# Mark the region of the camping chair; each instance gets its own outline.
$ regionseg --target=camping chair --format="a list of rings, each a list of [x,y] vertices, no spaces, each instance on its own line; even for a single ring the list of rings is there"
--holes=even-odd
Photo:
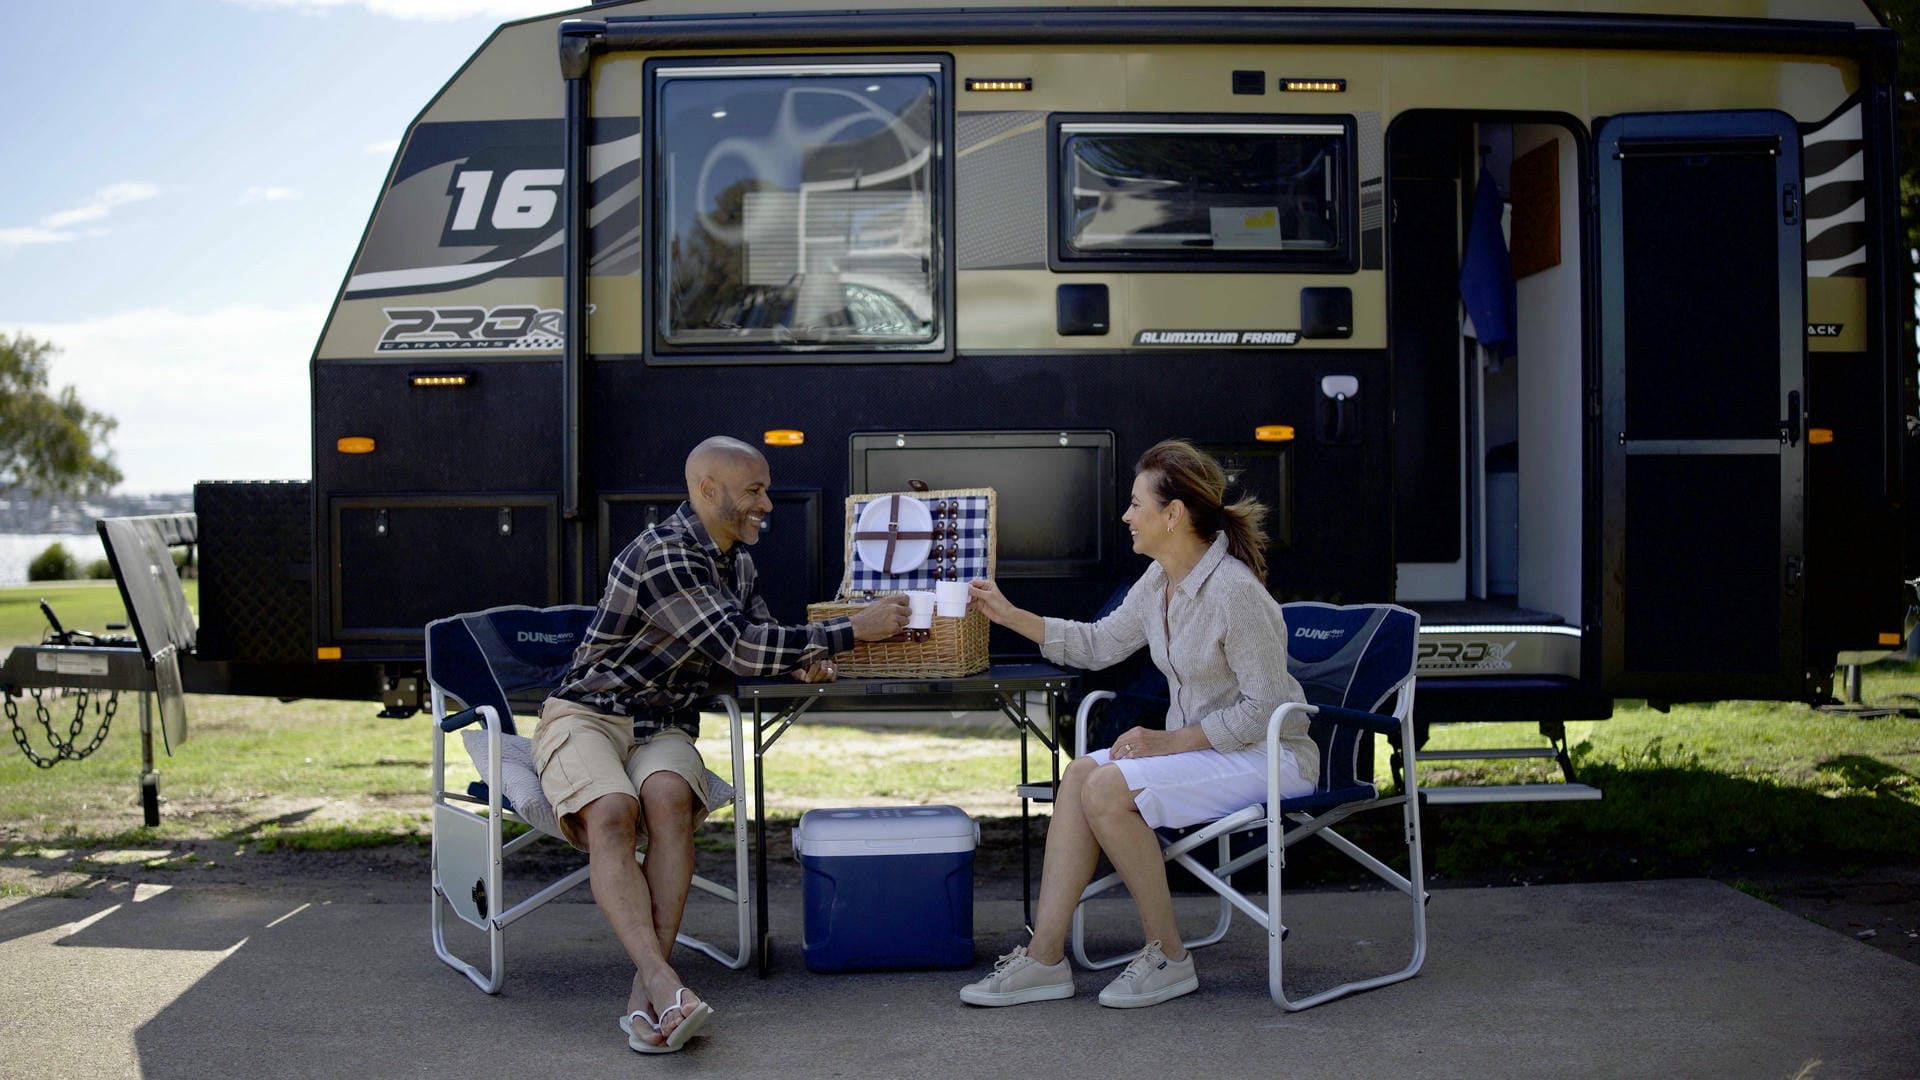
[[[1164,859],[1179,865],[1220,896],[1220,912],[1213,930],[1183,944],[1191,950],[1223,939],[1236,907],[1268,932],[1269,990],[1276,1004],[1293,1011],[1414,976],[1423,963],[1426,946],[1423,878],[1414,739],[1401,737],[1405,786],[1395,795],[1382,798],[1373,784],[1357,777],[1362,754],[1371,755],[1371,734],[1397,736],[1411,725],[1418,614],[1389,604],[1341,606],[1301,602],[1282,605],[1290,638],[1288,666],[1305,691],[1309,703],[1286,703],[1274,711],[1267,728],[1267,746],[1275,746],[1283,720],[1296,711],[1311,715],[1310,732],[1321,753],[1320,774],[1313,794],[1249,807],[1180,837],[1161,831]],[[1411,961],[1398,972],[1344,983],[1296,1001],[1287,998],[1283,985],[1282,873],[1288,848],[1309,837],[1320,837],[1408,897],[1412,924]],[[1361,811],[1400,807],[1410,869],[1405,877],[1334,830],[1331,826]],[[1072,949],[1079,964],[1094,969],[1116,966],[1132,958],[1131,953],[1095,961],[1088,957],[1083,934],[1087,900],[1121,883],[1116,873],[1089,884],[1072,919]],[[1264,857],[1268,866],[1266,905],[1255,904],[1232,885],[1233,874]],[[1089,716],[1095,703],[1113,695],[1101,690],[1087,697],[1076,716],[1076,755],[1084,754]],[[1240,833],[1252,833],[1253,849],[1233,857],[1229,840]],[[1269,791],[1278,791],[1279,755],[1270,753]],[[1204,865],[1194,853],[1209,842],[1216,847],[1212,866]]]
[[[533,767],[529,739],[516,733],[513,711],[532,712],[568,670],[574,650],[595,610],[584,605],[543,608],[509,606],[437,620],[426,627],[426,662],[435,728],[432,759],[432,935],[436,954],[488,993],[498,993],[504,980],[504,931],[507,926],[587,879],[590,867],[583,865],[509,907],[503,885],[504,858],[545,835],[561,837],[559,826]],[[740,712],[731,698],[715,699],[727,712],[732,743],[732,787],[709,772],[709,806],[732,805],[735,852],[735,887],[723,886],[696,874],[692,886],[734,905],[739,937],[732,953],[683,933],[675,939],[737,971],[750,961],[752,912],[748,887],[746,819],[742,804],[745,759]],[[487,973],[451,954],[445,939],[445,908],[487,934],[492,962]],[[462,739],[483,779],[461,793],[446,790],[446,735],[464,728]],[[503,822],[520,821],[532,830],[503,843]],[[449,712],[455,699],[463,708]]]

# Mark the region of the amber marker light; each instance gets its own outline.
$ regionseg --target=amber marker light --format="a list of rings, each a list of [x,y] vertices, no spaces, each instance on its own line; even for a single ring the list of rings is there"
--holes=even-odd
[[[1824,445],[1832,443],[1834,435],[1832,429],[1819,428],[1808,428],[1807,437],[1810,445]]]
[[[803,431],[795,429],[773,429],[763,432],[763,442],[768,446],[795,446],[804,445],[805,435]]]
[[[373,452],[375,448],[375,440],[370,437],[343,437],[336,441],[336,448],[339,452],[349,454],[365,454]]]
[[[1903,638],[1899,633],[1883,632],[1878,635],[1878,644],[1885,646],[1900,646],[1903,642]]]
[[[340,647],[334,646],[317,647],[316,652],[316,659],[321,660],[339,660],[341,657],[341,651]]]
[[[417,388],[459,388],[471,385],[474,376],[466,372],[416,372],[409,375],[410,384]]]
[[[972,92],[1031,92],[1034,81],[1029,77],[1025,78],[969,78],[965,80],[965,89]]]
[[[1293,426],[1273,424],[1257,426],[1255,432],[1256,441],[1267,442],[1286,442],[1293,441],[1295,437],[1295,430]]]
[[[1334,93],[1345,92],[1347,80],[1339,78],[1297,78],[1281,77],[1278,83],[1278,89],[1283,92],[1321,92]]]

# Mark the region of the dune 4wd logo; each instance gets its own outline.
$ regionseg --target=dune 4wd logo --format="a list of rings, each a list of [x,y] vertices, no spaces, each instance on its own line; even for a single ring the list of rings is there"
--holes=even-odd
[[[1509,670],[1513,667],[1509,657],[1517,643],[1512,641],[1502,644],[1485,640],[1421,642],[1418,649],[1417,670],[1430,672],[1451,671],[1490,671]]]
[[[541,643],[553,645],[566,645],[573,642],[575,635],[568,633],[560,633],[521,630],[516,632],[516,641],[520,643]]]
[[[525,305],[508,305],[486,308],[469,306],[449,307],[402,307],[382,308],[389,321],[376,346],[376,352],[385,353],[442,350],[560,350],[565,343],[561,309]]]

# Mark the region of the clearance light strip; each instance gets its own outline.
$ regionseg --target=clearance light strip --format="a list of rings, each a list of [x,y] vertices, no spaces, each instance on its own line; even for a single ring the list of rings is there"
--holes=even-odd
[[[1337,93],[1346,91],[1346,80],[1339,78],[1295,78],[1281,77],[1278,83],[1278,89],[1283,92],[1322,92]]]
[[[471,384],[473,377],[470,373],[458,372],[416,372],[409,375],[410,384],[415,387],[450,388],[465,387]]]
[[[980,78],[969,78],[965,80],[965,90],[973,92],[1030,92],[1033,87],[1033,79],[1029,78],[1004,78],[1000,79]]]

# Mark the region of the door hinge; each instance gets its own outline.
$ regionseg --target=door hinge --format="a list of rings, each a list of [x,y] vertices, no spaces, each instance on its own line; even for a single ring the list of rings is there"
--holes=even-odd
[[[1795,597],[1799,595],[1803,572],[1803,555],[1791,555],[1786,558],[1784,587],[1785,595],[1789,597]]]

